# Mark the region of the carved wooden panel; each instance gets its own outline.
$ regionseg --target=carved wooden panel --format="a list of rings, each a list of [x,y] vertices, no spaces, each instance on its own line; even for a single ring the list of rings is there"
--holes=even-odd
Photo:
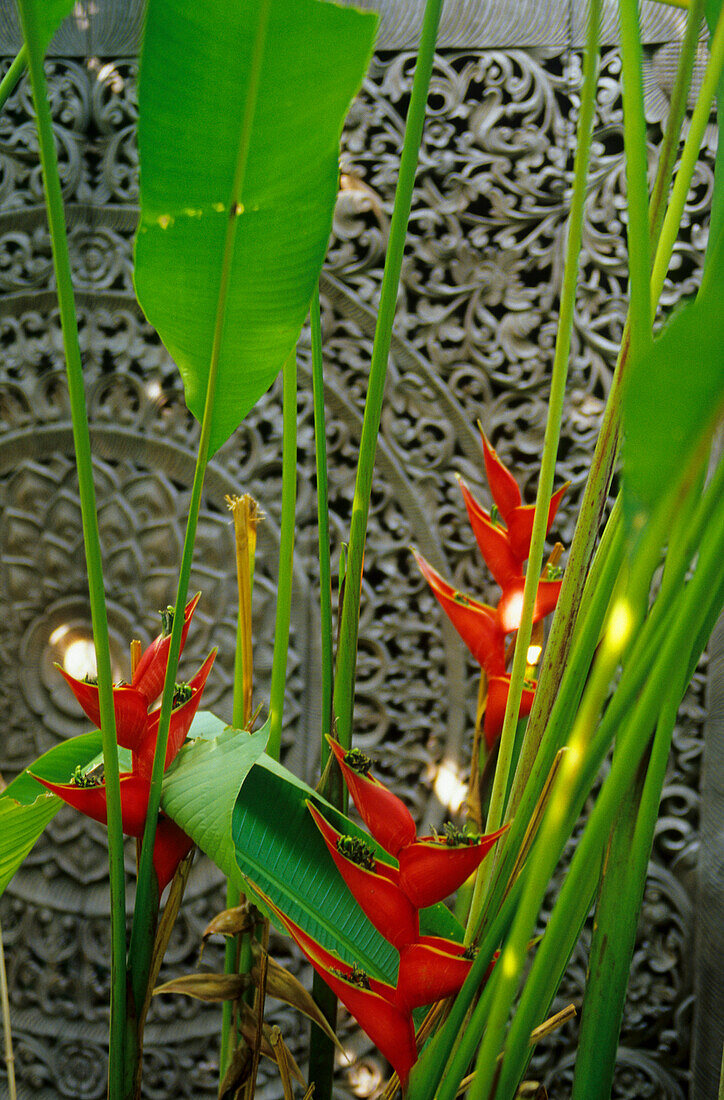
[[[476,554],[453,474],[459,470],[487,500],[475,423],[479,418],[533,499],[553,349],[580,77],[580,55],[573,50],[543,45],[534,49],[448,50],[437,57],[403,276],[371,512],[362,611],[355,735],[426,826],[446,813],[434,790],[441,768],[463,775],[475,700],[475,671],[414,568],[408,548],[414,543],[464,590],[493,595]],[[134,140],[136,60],[96,56],[90,27],[86,56],[48,62],[67,208],[94,446],[111,631],[120,668],[131,633],[149,639],[155,628],[155,611],[172,597],[198,427],[183,407],[178,372],[134,303],[131,278],[138,175]],[[0,734],[0,769],[9,778],[46,747],[85,728],[52,667],[66,640],[88,637],[89,621],[59,325],[28,89],[23,83],[0,118],[0,594],[3,728]],[[104,831],[64,810],[55,820],[2,900],[21,1097],[103,1097],[108,975]],[[343,165],[375,192],[342,191],[322,284],[334,562],[346,535],[380,275],[414,59],[405,51],[378,55],[344,132]],[[696,673],[676,732],[625,1017],[616,1097],[682,1098],[687,1092],[692,992],[693,876],[698,839],[699,775],[706,670]],[[621,333],[626,299],[622,132],[618,51],[609,47],[604,53],[559,476],[572,482],[556,531],[568,544]],[[280,484],[280,388],[275,385],[215,459],[207,482],[192,584],[204,591],[188,646],[189,665],[217,643],[221,652],[204,702],[229,717],[235,596],[232,533],[223,495],[248,489],[268,515],[260,531],[254,618],[258,700],[267,690],[272,646]],[[307,778],[315,777],[319,716],[314,465],[309,337],[305,330],[299,345],[299,529],[284,745],[288,764]],[[191,1001],[163,998],[149,1020],[147,1098],[213,1097],[219,1012]],[[698,168],[664,301],[669,306],[696,286],[706,236],[715,136],[712,130]],[[194,967],[201,929],[222,900],[217,872],[199,860],[167,963],[168,975]],[[576,1033],[573,1025],[538,1050],[533,1065],[557,1100],[567,1096]],[[650,46],[647,64],[647,106],[653,165],[671,78],[671,48]],[[360,1095],[383,1072],[363,1035],[350,1030],[348,1044],[364,1061],[340,1072],[340,1095]],[[579,1000],[586,966],[582,950],[571,965],[562,996]],[[279,1021],[299,1053],[306,1031],[285,1011]],[[278,1097],[281,1090],[266,1069],[259,1097]]]

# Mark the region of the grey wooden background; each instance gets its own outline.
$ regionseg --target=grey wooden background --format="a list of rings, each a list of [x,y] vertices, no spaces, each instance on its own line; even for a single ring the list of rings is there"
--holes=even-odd
[[[475,695],[474,669],[412,566],[408,546],[414,543],[464,590],[494,595],[476,554],[453,474],[458,469],[488,500],[475,424],[478,416],[533,498],[554,339],[580,77],[581,4],[460,0],[446,5],[416,188],[381,437],[366,563],[355,734],[425,825],[443,819],[441,777],[465,774]],[[198,427],[184,409],[177,371],[135,304],[132,287],[132,237],[137,216],[136,83],[141,4],[132,0],[80,3],[53,43],[48,70],[62,169],[93,433],[112,637],[119,670],[131,635],[153,636],[156,610],[172,598]],[[59,326],[28,87],[23,83],[0,118],[0,443],[1,771],[9,778],[48,746],[85,728],[52,665],[69,641],[88,638],[89,621]],[[702,807],[702,737],[707,711],[707,665],[702,661],[682,708],[661,808],[624,1021],[614,1095],[675,1099],[715,1096],[721,1038],[721,902],[720,751],[709,766]],[[59,814],[2,900],[21,1097],[103,1097],[108,983],[106,857],[103,831],[70,812]],[[383,14],[379,51],[343,135],[343,167],[371,189],[341,192],[322,288],[335,563],[347,529],[376,302],[422,4],[417,0],[374,2]],[[573,481],[556,532],[568,544],[626,312],[626,280],[620,66],[611,2],[608,14],[559,477]],[[207,482],[193,582],[204,594],[188,644],[189,666],[215,642],[222,649],[205,702],[224,716],[230,713],[235,597],[232,532],[223,501],[225,492],[252,490],[268,517],[261,530],[254,614],[259,700],[268,685],[273,629],[280,473],[280,391],[274,387],[215,460]],[[287,763],[309,779],[316,774],[319,684],[309,337],[301,338],[299,526],[285,748]],[[148,1028],[147,1098],[212,1097],[219,1012],[182,998],[157,1001]],[[652,167],[666,114],[683,13],[644,2],[646,105]],[[664,299],[667,308],[696,287],[705,243],[716,136],[713,126],[707,134]],[[198,860],[166,966],[168,976],[194,967],[202,928],[223,899],[215,869]],[[569,1096],[576,1030],[571,1024],[537,1051],[531,1069],[556,1100]],[[339,1095],[368,1095],[384,1070],[365,1038],[349,1024],[344,1042],[360,1059],[339,1075]],[[13,9],[5,0],[0,4],[0,53],[7,66],[19,43]],[[560,1001],[581,1001],[586,935],[565,980]],[[709,737],[721,739],[721,671],[710,685]],[[690,1072],[697,958],[702,989],[696,1032],[697,1084]],[[709,845],[705,892],[697,897],[697,855],[702,834]],[[296,1050],[306,1041],[290,1012],[277,1019]],[[265,1069],[260,1097],[278,1097],[278,1085]],[[276,955],[290,962],[288,944],[279,940]]]

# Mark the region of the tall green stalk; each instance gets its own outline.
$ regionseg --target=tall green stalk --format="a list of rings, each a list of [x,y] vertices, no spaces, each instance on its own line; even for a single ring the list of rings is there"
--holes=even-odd
[[[208,461],[216,385],[238,221],[237,217],[229,217],[224,242],[203,418],[176,595],[175,608],[152,773],[146,822],[139,866],[135,909],[130,948],[131,982],[135,1005],[143,1004],[149,972],[158,902],[158,890],[153,869],[153,852],[170,724],[175,681],[179,658],[184,617],[183,612],[187,596],[205,472]],[[235,211],[242,197],[253,119],[255,114],[262,60],[271,0],[266,0],[261,12],[252,56],[248,98],[245,104],[236,163],[229,199],[229,211]],[[127,1078],[133,1072],[132,1067],[127,1066]]]
[[[25,70],[27,62],[27,48],[24,43],[0,83],[0,110],[2,110],[9,97],[17,86]]]
[[[630,353],[630,327],[627,321],[599,435],[585,488],[558,603],[546,649],[519,769],[522,784],[538,752],[568,659],[575,622],[600,520],[603,513],[619,445],[621,401]],[[680,124],[689,88],[701,22],[699,7],[701,0],[695,0],[689,17],[658,169],[650,206],[650,240],[657,241],[650,286],[652,311],[660,295],[672,251],[722,62],[720,37],[710,62],[693,117],[663,228],[659,233],[670,183],[669,178],[678,147]]]
[[[322,345],[321,320],[319,290],[318,284],[313,295],[310,312],[316,470],[319,561],[322,695],[321,702],[321,770],[323,774],[330,752],[326,735],[332,733],[333,670],[333,635],[327,461]],[[309,1081],[314,1082],[316,1100],[332,1100],[335,1051],[334,1043],[314,1022],[310,1024]],[[313,997],[332,1028],[336,1029],[337,1011],[337,999],[334,993],[315,971],[313,975]],[[329,787],[327,794],[334,805],[343,810],[343,797],[339,781]]]
[[[548,413],[520,623],[518,630],[509,691],[491,800],[486,825],[486,832],[494,832],[502,823],[518,717],[532,629],[533,613],[541,569],[548,514],[548,505],[552,492],[565,392],[578,271],[597,79],[600,0],[592,0],[585,57],[570,217],[557,339],[552,372]],[[471,941],[478,926],[484,896],[491,872],[492,861],[482,864],[478,872],[465,938]]]
[[[421,140],[442,0],[427,0],[409,107],[383,278],[373,347],[352,510],[345,588],[339,636],[334,687],[334,709],[337,737],[343,746],[349,747],[351,741],[356,659],[363,560],[374,464],[398,288],[420,144]]]
[[[270,730],[267,752],[276,760],[280,759],[282,726],[291,613],[295,522],[297,464],[297,380],[296,351],[292,351],[284,365],[283,372],[283,447],[282,470],[282,510],[274,646],[270,693]]]
[[[8,1086],[8,1100],[16,1100],[17,1096],[14,1065],[14,1057],[10,1013],[10,1009],[2,932],[0,927],[0,1008],[2,1016],[4,1043],[4,1053]]]
[[[123,1078],[126,1001],[126,930],[125,881],[119,773],[112,684],[112,674],[100,544],[85,394],[61,186],[44,70],[42,44],[29,6],[21,0],[20,8],[35,110],[47,212],[50,231],[67,373],[88,579],[91,616],[96,656],[107,806],[111,913],[111,1007],[109,1065],[109,1099],[120,1098]]]
[[[321,672],[322,688],[321,711],[321,768],[323,772],[330,751],[325,735],[332,732],[333,648],[332,602],[326,435],[321,322],[319,289],[317,284],[313,295],[310,314],[315,445],[317,492],[321,641]]]
[[[597,658],[539,835],[523,874],[526,882],[511,933],[493,977],[496,989],[479,1054],[471,1100],[487,1098],[492,1082],[494,1060],[501,1048],[503,1033],[525,960],[527,944],[551,873],[572,824],[572,816],[586,795],[581,773],[592,782],[594,776],[585,766],[591,738],[609,683],[620,657],[635,636],[644,608],[645,598],[658,556],[675,516],[681,490],[670,491],[644,531],[632,563],[626,587],[612,609],[601,649]],[[710,522],[704,533],[695,573],[666,621],[666,628],[642,693],[619,733],[619,745],[608,777],[587,824],[574,859],[583,865],[601,851],[615,811],[647,746],[640,730],[651,729],[659,710],[662,693],[681,661],[681,651],[695,633],[698,619],[707,614],[713,578],[718,575],[724,534],[724,505],[714,506],[709,498]],[[518,1067],[527,1041],[526,1022],[517,1014],[506,1042],[506,1056],[513,1068]],[[539,1003],[530,1000],[537,1012]],[[633,663],[626,661],[627,672]]]

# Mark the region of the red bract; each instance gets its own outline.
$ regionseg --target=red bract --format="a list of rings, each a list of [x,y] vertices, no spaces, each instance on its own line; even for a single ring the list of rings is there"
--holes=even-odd
[[[501,676],[488,678],[487,689],[487,698],[484,722],[484,734],[488,748],[492,749],[502,730],[509,691],[511,678],[509,674]],[[535,687],[524,687],[522,693],[519,714],[519,718],[529,716],[535,697]]]
[[[520,563],[524,562],[529,554],[535,508],[535,505],[524,506],[517,483],[488,441],[485,433],[481,431],[486,472],[493,498],[507,529],[505,533],[513,554]],[[559,505],[570,483],[566,483],[552,497],[549,505],[546,534],[549,530]]]
[[[506,531],[494,523],[489,515],[476,500],[463,480],[459,478],[459,482],[475,537],[482,555],[494,578],[503,591],[497,607],[498,624],[505,634],[518,629],[522,610],[525,579],[522,561],[514,551]],[[555,609],[561,586],[561,581],[539,580],[533,615],[534,624]],[[549,527],[555,512],[552,501],[549,516]],[[566,486],[557,497],[565,491]]]
[[[325,949],[281,911],[272,901],[257,889],[264,901],[278,917],[314,968],[358,1022],[369,1037],[391,1064],[398,1075],[404,1092],[408,1082],[410,1071],[417,1059],[414,1026],[411,1013],[397,1006],[395,988],[385,983],[366,976]]]
[[[308,802],[308,807],[345,882],[371,923],[399,950],[419,937],[419,919],[417,910],[397,883],[398,874],[397,870],[375,859],[372,867],[361,866],[340,852],[339,842],[346,838],[329,824],[312,803]]]
[[[480,603],[459,592],[446,582],[420,554],[413,550],[419,568],[432,589],[434,595],[477,662],[483,667],[489,676],[503,674],[505,670],[505,656],[504,635],[500,627],[495,609]]]
[[[118,744],[132,750],[132,771],[120,774],[122,830],[126,835],[143,837],[148,805],[152,765],[158,733],[160,708],[150,713],[148,708],[163,687],[171,635],[161,634],[141,656],[132,685],[119,685],[113,689]],[[216,655],[214,649],[185,690],[189,695],[172,711],[165,764],[166,768],[179,752],[198,709],[205,684]],[[170,880],[180,861],[192,847],[192,842],[174,822],[160,814],[154,848],[154,864],[160,892]],[[52,783],[36,775],[39,782],[74,808],[103,824],[107,823],[106,783],[83,778],[64,784]],[[97,686],[70,677],[60,669],[85,712],[97,725],[100,721]],[[182,643],[186,637],[190,620],[199,598],[197,595],[186,607]]]
[[[472,843],[461,843],[452,847],[445,838],[422,837],[399,852],[399,885],[416,908],[424,908],[442,900],[454,891],[475,871],[497,840],[510,827],[506,825],[495,832],[481,837]]]
[[[343,776],[353,800],[366,826],[383,848],[393,856],[397,855],[402,846],[414,840],[416,835],[416,825],[405,804],[374,777],[366,773],[361,773],[348,763],[346,750],[332,738],[328,737],[329,744],[340,766]]]
[[[407,1012],[418,1007],[432,1004],[441,999],[456,993],[461,987],[470,970],[472,959],[464,957],[464,945],[438,937],[420,937],[419,941],[402,949],[401,953],[396,990],[397,1005]]]

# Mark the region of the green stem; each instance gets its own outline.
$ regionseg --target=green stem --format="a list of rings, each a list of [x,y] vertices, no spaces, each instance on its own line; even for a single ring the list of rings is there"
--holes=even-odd
[[[625,595],[614,604],[604,639],[587,688],[549,806],[530,857],[521,877],[525,877],[523,893],[511,932],[494,975],[496,989],[480,1051],[470,1100],[481,1100],[489,1096],[497,1053],[501,1048],[504,1029],[525,960],[526,949],[547,884],[571,825],[573,815],[586,793],[580,778],[586,764],[586,750],[612,674],[629,639],[634,635],[642,612],[642,600],[680,495],[670,492],[644,532],[633,562]],[[720,505],[713,513],[702,542],[696,571],[677,603],[677,614],[666,616],[667,629],[637,705],[627,716],[610,772],[585,829],[575,858],[583,862],[601,851],[614,814],[647,745],[640,732],[651,728],[659,708],[663,686],[669,683],[687,645],[695,630],[697,620],[708,607],[707,595],[719,570],[724,534],[724,505]],[[519,1064],[520,1052],[527,1040],[523,1024],[513,1023],[505,1048],[514,1066]]]
[[[24,43],[0,83],[0,110],[3,109],[8,99],[15,89],[24,73],[27,62],[27,48]]]
[[[495,831],[503,821],[504,797],[507,790],[533,620],[533,613],[541,569],[548,514],[548,504],[551,498],[560,433],[574,311],[588,168],[597,83],[600,0],[591,3],[578,128],[573,188],[558,329],[552,374],[548,413],[521,616],[514,655],[509,692],[485,833]],[[478,926],[483,901],[492,870],[492,860],[479,868],[465,938],[471,941]]]
[[[651,279],[651,303],[657,303],[663,287],[671,256],[678,233],[685,204],[705,130],[709,120],[711,105],[715,96],[724,63],[724,6],[720,12],[715,32],[712,40],[709,61],[690,123],[689,129],[682,153],[669,204],[663,224]]]
[[[603,877],[595,916],[574,1079],[573,1100],[585,1100],[591,1080],[596,1079],[602,1096],[611,1091],[618,1039],[635,938],[646,879],[647,869],[679,700],[685,689],[680,680],[669,685],[659,718],[651,755],[644,774],[641,765],[628,796],[623,801],[612,831],[606,871]],[[615,938],[615,953],[608,949]]]
[[[312,299],[310,314],[317,493],[320,599],[322,697],[321,702],[321,772],[324,773],[330,751],[326,736],[332,732],[333,640],[329,516],[321,319],[318,284]],[[333,1087],[335,1048],[330,1038],[313,1022],[310,1031],[309,1062],[308,1080],[314,1083],[316,1100],[331,1100]],[[313,997],[333,1029],[337,1027],[337,998],[315,971],[313,978]],[[342,792],[338,782],[328,790],[329,799],[338,808],[343,809]]]
[[[271,0],[265,0],[260,14],[252,58],[248,96],[244,107],[237,158],[229,202],[229,212],[222,259],[204,411],[178,582],[174,616],[152,773],[147,814],[139,867],[130,951],[132,986],[135,1004],[143,1004],[148,978],[158,903],[158,891],[153,868],[153,853],[168,739],[175,681],[180,652],[185,603],[188,592],[195,538],[208,459],[219,362],[238,221],[234,214],[242,196],[253,120],[255,112]]]
[[[373,347],[352,510],[347,568],[334,687],[334,710],[337,721],[337,739],[347,748],[351,743],[355,672],[363,559],[376,446],[379,429],[396,302],[419,150],[422,134],[442,0],[427,0],[409,108],[381,291],[378,316]]]
[[[111,915],[111,1008],[109,1066],[109,1100],[119,1097],[123,1079],[126,1002],[126,929],[125,882],[119,773],[107,618],[88,422],[61,186],[43,64],[42,49],[31,14],[21,0],[20,7],[36,116],[47,212],[49,224],[66,363],[89,589],[90,609],[96,655],[107,805]]]
[[[333,651],[333,639],[330,546],[326,435],[321,324],[319,289],[317,284],[314,293],[310,312],[311,330],[313,394],[317,489],[317,499],[320,589],[321,656],[322,697],[321,702],[321,770],[324,771],[330,750],[325,736],[332,732]]]
[[[283,370],[283,447],[282,470],[282,511],[274,647],[270,694],[270,728],[267,752],[276,760],[280,759],[282,726],[291,613],[295,522],[297,464],[297,378],[296,355],[294,350],[285,363]]]
[[[7,1073],[9,1100],[16,1100],[17,1095],[16,1088],[12,1034],[10,1015],[10,1009],[2,932],[0,928],[0,1004],[2,1012],[5,1061]]]
[[[650,247],[647,174],[647,136],[643,102],[642,55],[638,14],[638,0],[619,0],[621,35],[625,162],[626,167],[628,229],[628,257],[630,292],[629,313],[632,351],[637,357],[652,339],[650,291]]]
[[[619,444],[621,402],[630,352],[630,329],[627,321],[603,419],[581,505],[561,591],[544,658],[533,708],[529,720],[526,743],[531,755],[536,752],[558,693],[561,677],[567,664],[575,620],[598,528],[605,504]],[[652,310],[658,301],[676,238],[685,202],[722,64],[724,48],[722,25],[724,20],[720,18],[717,30],[717,39],[693,116],[669,206],[657,244],[650,284]],[[661,216],[665,191],[665,158],[661,158],[651,206],[652,240]],[[680,64],[675,91],[676,102],[686,98],[685,88],[690,80]],[[667,126],[667,141],[676,149],[676,143]],[[698,39],[699,23],[694,34]]]

